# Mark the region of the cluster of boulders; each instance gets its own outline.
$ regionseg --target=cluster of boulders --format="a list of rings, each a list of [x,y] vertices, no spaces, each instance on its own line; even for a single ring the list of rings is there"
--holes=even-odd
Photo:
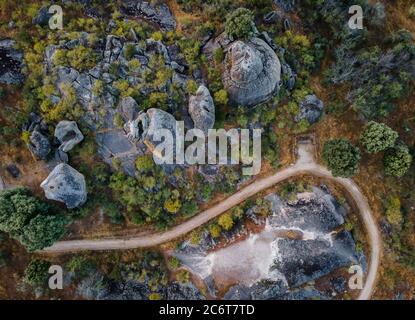
[[[85,179],[83,175],[67,164],[69,159],[68,152],[81,142],[84,138],[75,121],[60,121],[56,126],[53,140],[49,139],[49,129],[47,124],[41,117],[34,113],[31,113],[28,122],[23,125],[23,131],[30,133],[28,144],[28,148],[36,159],[47,161],[48,167],[54,168],[47,178],[42,182],[41,187],[44,189],[46,198],[65,203],[69,209],[80,207],[86,202],[87,194]],[[10,168],[10,173],[14,176],[20,174],[14,168]]]
[[[143,42],[139,42],[134,30],[130,30],[132,40],[112,35],[107,36],[102,46],[102,53],[103,59],[97,62],[96,66],[89,70],[77,70],[69,66],[55,66],[53,60],[57,49],[70,50],[79,45],[88,46],[88,34],[84,32],[78,38],[59,45],[51,45],[46,48],[46,62],[49,74],[57,74],[57,89],[64,85],[74,88],[77,97],[85,112],[83,119],[92,130],[96,132],[96,139],[99,147],[98,152],[107,163],[112,166],[115,160],[119,163],[123,171],[131,176],[135,176],[135,159],[146,152],[154,131],[163,128],[173,128],[174,116],[162,110],[155,109],[143,111],[132,97],[126,97],[119,100],[117,90],[113,83],[117,80],[125,80],[132,86],[141,85],[141,92],[145,97],[155,91],[167,93],[168,97],[169,109],[179,108],[171,104],[173,100],[170,84],[185,91],[187,82],[190,78],[185,73],[188,67],[186,62],[183,58],[177,45],[165,45],[161,40],[147,39]],[[163,57],[165,67],[172,70],[172,75],[165,84],[155,88],[147,86],[143,74],[156,71],[149,61],[156,56]],[[131,71],[129,62],[132,58],[140,62],[137,70]],[[99,93],[93,90],[98,80],[103,84],[103,90]],[[126,57],[126,49],[133,47],[133,56]],[[118,65],[118,74],[114,74],[110,69],[114,64]],[[59,103],[61,97],[51,97],[53,104]],[[123,122],[121,126],[114,121],[120,116]],[[93,50],[100,51],[100,45]]]
[[[15,48],[16,41],[9,39],[2,39],[0,42],[0,83],[9,84],[21,84],[24,80],[24,76],[21,71],[23,64],[23,52]]]

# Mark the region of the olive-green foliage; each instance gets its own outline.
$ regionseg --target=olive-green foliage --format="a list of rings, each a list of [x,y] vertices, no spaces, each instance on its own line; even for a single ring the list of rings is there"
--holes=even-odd
[[[24,281],[30,285],[34,287],[42,287],[46,282],[48,278],[48,271],[51,264],[47,261],[38,259],[35,259],[30,261],[25,270],[24,277]]]
[[[399,197],[394,196],[390,196],[387,200],[386,207],[386,215],[388,222],[392,224],[394,226],[398,226],[402,223],[403,219],[401,209],[401,202],[399,198]]]
[[[97,56],[93,49],[89,48],[80,45],[71,50],[58,49],[54,55],[53,62],[55,65],[59,65],[70,66],[77,70],[82,71],[87,70],[93,68],[96,64]]]
[[[369,122],[361,136],[360,140],[361,144],[365,147],[366,151],[370,153],[376,153],[387,149],[392,147],[395,143],[398,137],[398,133],[386,125],[372,121]]]
[[[81,255],[76,255],[71,258],[66,265],[66,269],[71,272],[74,273],[77,278],[81,279],[87,276],[91,272],[92,272],[94,267],[92,262],[85,257]]]
[[[386,175],[391,175],[396,177],[400,177],[404,176],[409,169],[412,163],[412,156],[407,146],[403,144],[399,144],[386,152],[383,162]]]
[[[359,163],[360,158],[360,150],[348,141],[349,140],[342,139],[336,139],[328,141],[324,144],[323,152],[322,156],[328,167],[332,172],[334,176],[346,177],[350,177],[354,175],[357,171]]]
[[[255,29],[254,17],[252,13],[249,9],[243,8],[238,8],[238,9],[228,14],[226,18],[225,31],[227,34],[235,39],[245,39],[251,37]]]
[[[69,221],[63,214],[59,214],[49,205],[39,200],[31,195],[29,190],[24,188],[17,188],[15,189],[7,190],[0,192],[0,230],[8,233],[13,237],[17,239],[30,251],[38,250],[51,245],[63,235]]]

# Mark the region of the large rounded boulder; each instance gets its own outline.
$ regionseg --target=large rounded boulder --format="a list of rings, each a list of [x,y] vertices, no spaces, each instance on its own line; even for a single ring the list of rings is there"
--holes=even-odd
[[[84,176],[72,167],[64,163],[63,163],[56,166],[46,179],[42,182],[41,187],[44,191],[47,199],[53,200],[65,203],[68,209],[76,208],[81,206],[86,202],[87,198],[86,184]]]
[[[279,88],[281,77],[281,64],[276,54],[268,44],[259,38],[251,38],[248,42],[237,41],[233,42],[227,51],[225,59],[225,68],[223,76],[224,85],[228,92],[229,97],[233,103],[243,106],[254,106],[267,100],[276,93]]]

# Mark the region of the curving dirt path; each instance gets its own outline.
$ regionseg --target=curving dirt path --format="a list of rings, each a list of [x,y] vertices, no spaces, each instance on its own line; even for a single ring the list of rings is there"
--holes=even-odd
[[[290,178],[303,174],[309,174],[331,180],[343,186],[349,193],[358,208],[367,232],[371,250],[369,266],[364,286],[358,298],[360,300],[365,300],[369,299],[373,291],[376,280],[382,247],[382,243],[378,228],[369,206],[367,200],[353,180],[349,179],[334,177],[325,167],[321,166],[314,161],[312,153],[308,150],[306,145],[299,145],[299,158],[296,164],[282,170],[271,176],[256,181],[242,189],[218,204],[200,213],[193,218],[167,231],[138,237],[110,238],[92,240],[88,239],[82,240],[59,241],[50,247],[43,250],[44,253],[55,253],[72,252],[84,250],[116,250],[151,247],[173,240],[184,235],[237,205],[254,195],[273,186],[274,185]]]

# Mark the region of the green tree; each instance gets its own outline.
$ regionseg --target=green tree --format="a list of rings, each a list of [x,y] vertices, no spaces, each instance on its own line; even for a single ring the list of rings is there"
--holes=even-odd
[[[412,163],[412,156],[407,146],[403,144],[399,144],[386,152],[383,162],[386,175],[391,175],[396,177],[400,177],[404,176],[409,169]]]
[[[34,287],[38,287],[42,286],[47,283],[46,282],[48,278],[48,271],[51,264],[47,261],[38,259],[33,259],[35,260],[31,260],[27,267],[26,267],[24,275],[24,281],[30,285]]]
[[[221,227],[217,224],[210,224],[208,228],[209,228],[209,232],[212,237],[212,238],[216,238],[220,237],[221,233]]]
[[[332,172],[334,176],[346,177],[350,177],[354,175],[357,171],[360,158],[360,150],[348,141],[349,140],[342,139],[335,139],[326,142],[323,148],[323,152],[322,157],[326,163],[328,167]]]
[[[39,215],[32,219],[24,228],[22,234],[20,238],[21,243],[30,251],[40,250],[46,247],[51,246],[54,242],[62,237],[66,230],[66,227],[69,221],[63,214],[58,214],[56,215]]]
[[[239,8],[234,11],[228,14],[226,18],[225,28],[225,32],[231,37],[235,39],[245,39],[250,37],[254,32],[255,28],[254,17],[252,13],[249,9],[243,8]]]
[[[68,262],[66,266],[69,272],[75,273],[76,277],[80,278],[81,279],[85,277],[90,273],[93,268],[93,266],[91,262],[85,257],[81,255],[77,255],[73,257],[72,257],[70,261]]]
[[[226,214],[222,214],[218,219],[218,225],[225,230],[229,230],[233,227],[234,223],[232,216],[230,213],[224,213]]]
[[[376,153],[382,151],[392,147],[395,143],[398,137],[398,133],[396,132],[386,125],[382,123],[378,123],[374,121],[370,121],[361,136],[360,141],[362,145],[363,145],[367,152],[372,153]]]
[[[219,104],[220,105],[227,105],[228,101],[228,94],[226,90],[222,89],[214,93],[214,99],[215,103]]]
[[[399,226],[402,223],[403,219],[401,209],[401,202],[399,198],[395,196],[390,196],[387,201],[386,208],[386,215],[388,222],[395,226]]]
[[[138,156],[135,163],[136,165],[136,169],[141,172],[147,172],[153,170],[155,166],[154,162],[151,155],[141,155],[143,156]]]

